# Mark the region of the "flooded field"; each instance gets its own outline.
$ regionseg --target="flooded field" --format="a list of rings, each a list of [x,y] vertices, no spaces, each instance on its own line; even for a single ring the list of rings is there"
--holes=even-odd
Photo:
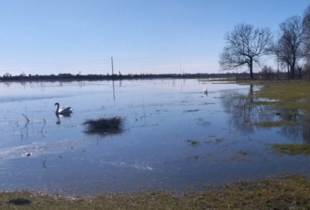
[[[273,149],[272,144],[295,143],[310,143],[310,129],[306,124],[268,127],[256,126],[266,122],[276,122],[285,118],[286,121],[298,121],[303,111],[295,110],[293,114],[278,110],[272,106],[265,106],[262,99],[252,97],[263,86],[231,84],[193,79],[166,79],[164,80],[136,80],[114,81],[78,82],[60,82],[0,83],[0,129],[1,133],[0,148],[0,187],[1,191],[20,190],[38,190],[53,193],[86,195],[105,192],[134,191],[148,189],[162,189],[180,192],[193,187],[202,187],[205,183],[214,185],[241,180],[253,180],[286,173],[310,174],[309,157],[305,155],[281,155]],[[112,134],[92,133],[86,132],[85,121],[111,117],[121,117],[124,121],[123,131]],[[55,115],[57,101],[62,106],[71,106],[74,110],[70,116]],[[209,90],[204,94],[203,89]]]

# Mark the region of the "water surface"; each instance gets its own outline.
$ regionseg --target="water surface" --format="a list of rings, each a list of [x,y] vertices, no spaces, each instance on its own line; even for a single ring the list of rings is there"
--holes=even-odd
[[[77,194],[90,194],[106,192],[131,191],[150,189],[162,189],[180,192],[189,188],[206,184],[218,184],[241,180],[252,180],[285,173],[309,174],[308,156],[280,156],[271,149],[271,143],[305,143],[307,130],[302,127],[286,127],[262,128],[250,124],[279,118],[274,108],[255,104],[252,96],[261,86],[240,85],[193,79],[165,79],[163,80],[136,80],[114,81],[78,82],[52,82],[0,83],[0,129],[1,133],[0,150],[0,186],[2,191],[19,189],[40,190],[54,193]],[[124,133],[117,135],[91,135],[84,132],[86,128],[83,124],[85,120],[119,116],[124,118]],[[74,110],[72,116],[56,118],[54,102],[72,106]],[[208,89],[208,93],[204,95],[202,89]]]

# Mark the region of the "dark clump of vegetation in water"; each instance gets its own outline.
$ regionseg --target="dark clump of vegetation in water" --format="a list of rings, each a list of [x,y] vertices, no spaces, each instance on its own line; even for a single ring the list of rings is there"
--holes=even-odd
[[[292,155],[290,156],[299,155],[310,155],[310,145],[302,144],[273,144],[272,147],[274,149],[279,153],[283,155]]]
[[[310,209],[310,182],[307,178],[295,175],[285,176],[278,179],[270,178],[259,181],[254,181],[250,182],[242,181],[228,185],[224,185],[220,188],[206,187],[205,191],[197,192],[185,192],[182,196],[178,196],[171,192],[163,191],[128,193],[109,193],[88,197],[66,197],[45,195],[26,192],[6,192],[0,193],[0,209],[31,209],[42,210],[57,209],[76,210],[89,209],[112,210],[116,209],[137,210],[160,210],[173,209],[180,210],[213,209],[241,209],[245,210],[260,209]],[[25,205],[15,205],[9,201],[17,198],[32,201]]]
[[[123,132],[123,118],[119,117],[114,117],[110,118],[100,118],[96,120],[87,120],[82,124],[87,125],[87,129],[85,131],[86,133],[93,134],[100,134],[104,135],[119,134]]]

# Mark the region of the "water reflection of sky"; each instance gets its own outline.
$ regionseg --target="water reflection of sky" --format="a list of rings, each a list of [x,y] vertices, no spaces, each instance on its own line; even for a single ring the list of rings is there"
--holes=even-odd
[[[243,179],[249,180],[287,172],[308,173],[309,169],[305,165],[308,157],[282,157],[274,153],[270,148],[271,143],[302,142],[302,135],[291,137],[283,132],[290,133],[289,128],[263,128],[251,126],[249,122],[256,122],[267,117],[276,111],[267,107],[257,107],[245,96],[261,87],[254,86],[251,90],[249,85],[240,85],[215,82],[204,80],[136,80],[114,81],[114,94],[112,81],[78,82],[42,82],[1,84],[0,130],[2,135],[0,145],[0,176],[2,190],[29,189],[45,190],[60,193],[82,193],[87,194],[111,191],[133,191],[139,189],[168,189],[179,191],[198,185],[223,183]],[[125,118],[125,132],[119,135],[103,136],[85,134],[83,121],[94,118],[120,116]],[[74,110],[72,116],[56,118],[54,102],[72,106]],[[202,89],[208,89],[208,95],[203,94]],[[30,119],[29,124],[23,115]]]

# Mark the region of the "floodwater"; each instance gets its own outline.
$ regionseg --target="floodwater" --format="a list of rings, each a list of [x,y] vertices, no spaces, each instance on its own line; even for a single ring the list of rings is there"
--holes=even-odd
[[[0,191],[21,190],[37,190],[50,193],[91,195],[95,193],[146,190],[169,190],[180,192],[193,187],[200,187],[206,184],[216,185],[241,180],[253,180],[287,173],[310,174],[309,157],[301,155],[297,156],[280,156],[270,147],[274,143],[302,143],[309,142],[309,129],[302,126],[266,128],[249,125],[252,123],[273,120],[282,117],[275,114],[279,110],[261,105],[253,105],[253,99],[244,96],[255,93],[261,86],[240,85],[193,79],[163,79],[161,80],[132,80],[116,81],[74,82],[50,82],[0,83],[0,181]],[[84,132],[86,128],[83,124],[85,120],[117,116],[124,118],[124,133],[114,135],[88,134]],[[56,117],[55,102],[74,107],[73,115]],[[208,89],[208,93],[204,94],[202,89]]]

